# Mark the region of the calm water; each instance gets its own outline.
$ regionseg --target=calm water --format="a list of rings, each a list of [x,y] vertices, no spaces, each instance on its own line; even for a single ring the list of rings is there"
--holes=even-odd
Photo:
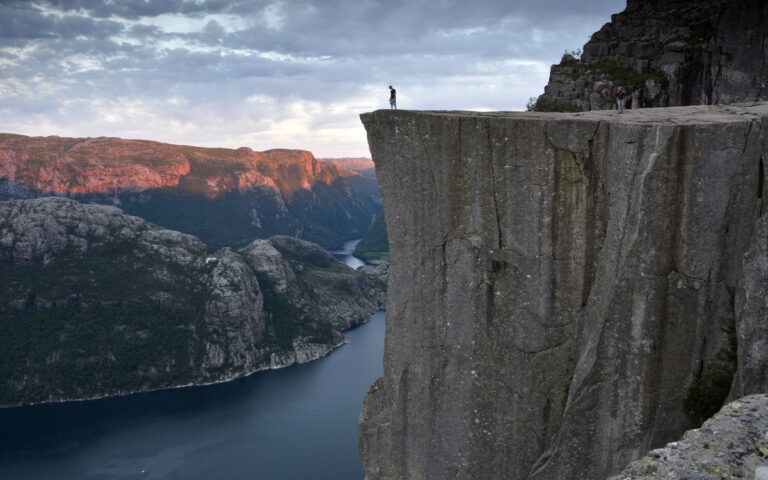
[[[356,257],[352,256],[352,253],[357,245],[360,241],[360,239],[345,242],[342,248],[337,250],[330,250],[329,252],[338,258],[338,259],[354,269],[356,269],[366,264],[363,261]]]
[[[384,313],[374,315],[369,323],[346,333],[351,341],[324,358],[308,364],[267,372],[224,384],[147,393],[111,399],[0,410],[0,479],[306,479],[361,480],[364,474],[357,456],[357,421],[368,386],[382,373]]]

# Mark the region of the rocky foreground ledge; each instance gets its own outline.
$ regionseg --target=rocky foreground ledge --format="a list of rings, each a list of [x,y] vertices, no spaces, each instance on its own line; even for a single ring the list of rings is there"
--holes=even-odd
[[[718,480],[736,478],[755,480],[768,480],[768,394],[749,396],[728,404],[714,417],[706,422],[701,428],[687,432],[680,441],[674,442],[653,451],[647,456],[633,463],[625,470],[610,480],[655,480],[680,479]]]
[[[384,374],[370,389],[360,420],[359,445],[368,479],[498,478],[575,480],[608,478],[652,449],[668,444],[718,411],[727,399],[768,391],[768,222],[763,205],[767,187],[764,159],[768,157],[768,103],[718,107],[692,107],[567,114],[380,111],[362,115],[383,198],[391,250]]]

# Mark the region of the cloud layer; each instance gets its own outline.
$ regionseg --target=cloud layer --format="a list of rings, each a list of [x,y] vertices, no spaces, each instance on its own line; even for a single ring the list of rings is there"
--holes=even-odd
[[[576,3],[563,0],[478,1],[436,0],[297,0],[293,1],[157,0],[80,0],[0,1],[0,131],[31,135],[114,136],[207,146],[249,146],[257,150],[281,147],[311,149],[318,157],[368,155],[364,132],[356,115],[387,106],[389,83],[398,89],[398,106],[411,109],[471,109],[522,110],[529,97],[541,93],[551,64],[558,61],[564,49],[579,49],[591,34],[626,6],[623,0],[589,0]]]

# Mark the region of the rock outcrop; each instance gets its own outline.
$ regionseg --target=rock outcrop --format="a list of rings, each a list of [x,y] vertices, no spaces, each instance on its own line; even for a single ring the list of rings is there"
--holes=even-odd
[[[534,106],[537,111],[572,111],[595,110],[600,106],[599,91],[607,89],[608,108],[615,108],[614,98],[617,86],[623,86],[630,95],[625,102],[632,108],[734,103],[768,99],[768,4],[761,0],[709,0],[693,2],[680,0],[662,1],[628,0],[626,11],[611,16],[611,21],[591,36],[580,57],[565,55],[560,64],[552,67],[548,84]]]
[[[224,381],[267,368],[276,368],[319,358],[346,341],[340,331],[363,322],[383,305],[384,286],[379,280],[348,268],[312,243],[280,237],[256,241],[239,252],[226,248],[213,252],[197,238],[153,225],[110,206],[81,204],[69,199],[51,197],[29,200],[0,202],[0,406],[89,398],[185,385]],[[311,286],[311,277],[327,283]]]
[[[765,307],[766,261],[763,199],[767,196],[764,159],[768,157],[768,105],[675,108],[565,114],[378,111],[362,115],[382,192],[391,251],[383,376],[370,388],[360,420],[359,451],[369,479],[495,478],[584,480],[606,478],[653,448],[663,446],[717,411],[727,398],[768,391]]]
[[[327,323],[339,330],[345,330],[366,322],[370,319],[371,313],[382,308],[385,302],[385,284],[374,275],[358,272],[339,262],[331,255],[317,245],[290,237],[277,236],[267,240],[256,240],[240,251],[244,259],[255,271],[266,291],[268,305],[275,301],[283,307],[273,307],[269,310],[290,309],[292,319],[302,324]]]
[[[0,134],[0,199],[22,199],[52,195],[64,195],[84,202],[117,205],[127,212],[167,228],[194,235],[215,248],[226,246],[241,247],[255,238],[266,238],[276,235],[292,235],[330,247],[351,239],[362,237],[374,213],[381,209],[375,179],[363,177],[334,163],[319,161],[308,151],[280,149],[258,152],[245,147],[237,149],[209,148],[165,144],[158,142],[112,138],[29,137],[11,134]]]
[[[754,480],[768,480],[768,394],[748,396],[730,403],[699,429],[686,432],[682,439],[650,452],[648,456],[634,462],[625,470],[610,480],[658,480],[681,479],[716,480],[739,478]]]

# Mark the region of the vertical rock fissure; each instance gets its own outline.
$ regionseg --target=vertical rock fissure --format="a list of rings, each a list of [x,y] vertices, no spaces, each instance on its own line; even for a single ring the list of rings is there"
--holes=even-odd
[[[594,279],[595,267],[597,252],[602,241],[598,242],[596,229],[598,228],[597,209],[599,190],[599,180],[597,176],[597,170],[595,167],[596,157],[594,149],[594,139],[597,134],[598,128],[588,142],[587,156],[584,162],[584,177],[586,182],[585,191],[585,196],[586,204],[585,209],[584,244],[585,242],[583,269],[582,274],[583,282],[581,296],[581,308],[585,307],[591,291]]]
[[[754,120],[750,122],[746,132],[744,136],[744,145],[742,150],[742,154],[745,153],[749,145],[749,140],[752,129],[755,122]]]
[[[498,249],[500,254],[504,247],[503,239],[501,215],[498,204],[496,185],[497,180],[501,177],[497,169],[497,151],[492,137],[491,136],[491,130],[488,120],[485,126],[487,136],[486,140],[490,155],[491,178],[490,180],[492,188],[492,198],[496,222],[496,233],[497,239],[496,246]],[[505,127],[503,124],[501,134],[501,138],[505,138]]]
[[[764,184],[764,178],[765,174],[764,165],[764,157],[762,156],[760,157],[759,166],[758,180],[757,191],[757,198],[759,202],[759,209],[758,216],[762,216],[762,212]]]

